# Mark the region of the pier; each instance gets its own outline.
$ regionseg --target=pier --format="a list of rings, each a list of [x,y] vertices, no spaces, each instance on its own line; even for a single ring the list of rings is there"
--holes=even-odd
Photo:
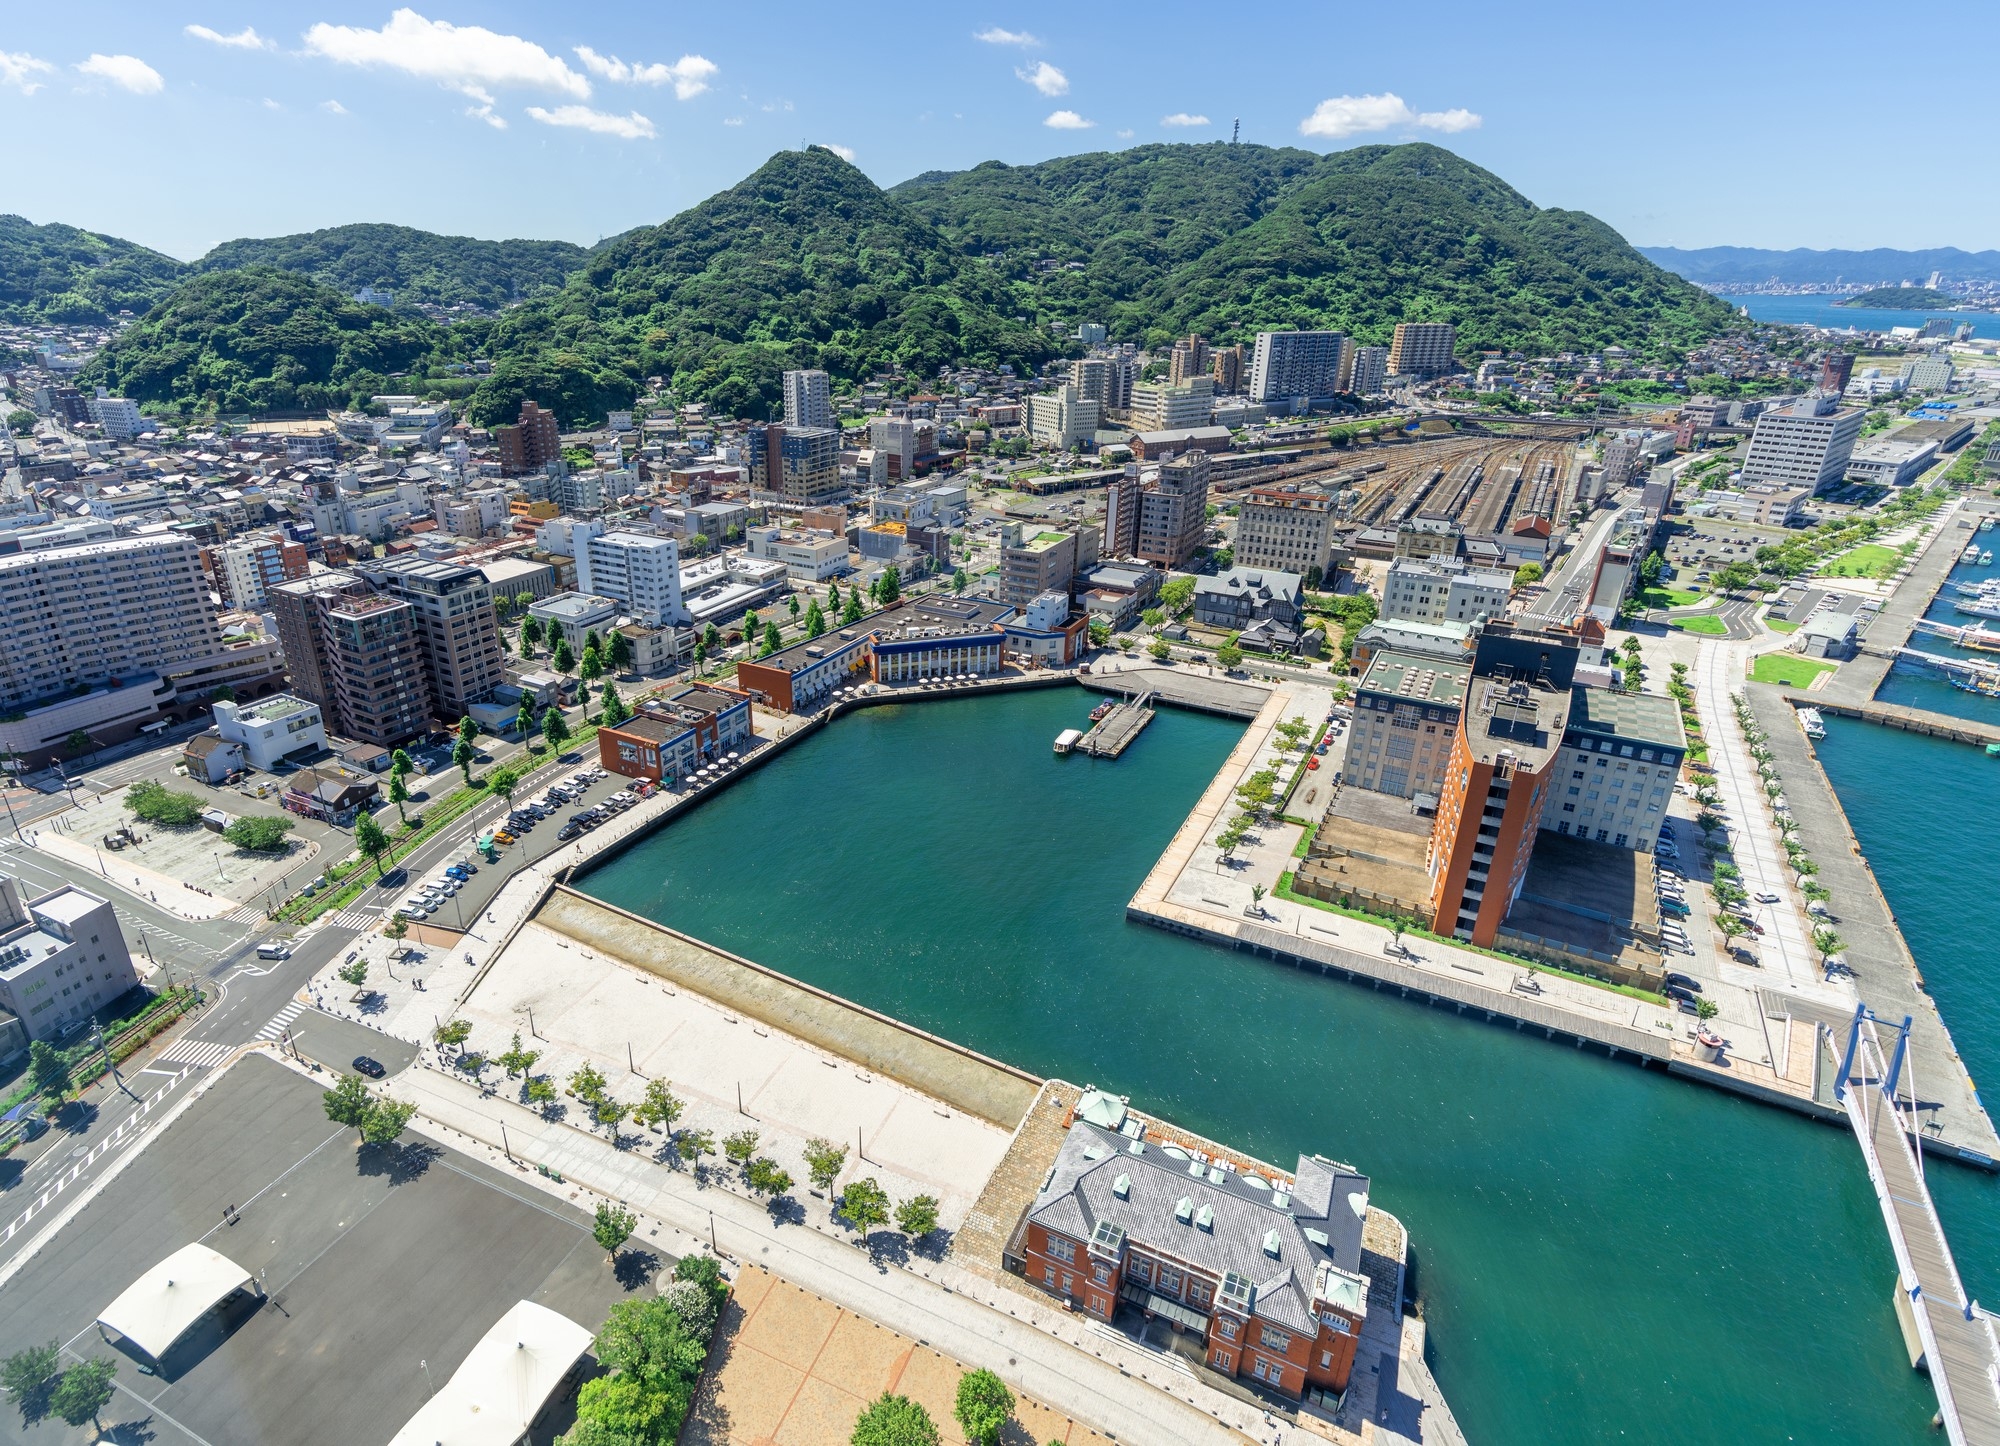
[[[1137,738],[1154,716],[1154,694],[1146,693],[1115,705],[1109,713],[1089,730],[1076,746],[1077,750],[1090,756],[1116,759]]]

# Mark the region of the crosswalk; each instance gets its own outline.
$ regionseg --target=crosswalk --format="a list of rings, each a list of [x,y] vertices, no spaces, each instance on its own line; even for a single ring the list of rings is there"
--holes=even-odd
[[[205,1068],[212,1068],[223,1062],[233,1051],[235,1046],[220,1042],[180,1039],[171,1044],[160,1056],[161,1062]]]
[[[242,905],[217,917],[224,921],[247,923],[254,924],[262,922],[265,916],[261,910],[247,905]]]
[[[329,917],[328,923],[332,926],[360,931],[365,931],[379,922],[379,915],[374,911],[360,906],[349,906],[338,911]]]
[[[292,1021],[308,1007],[303,1003],[294,1001],[276,1014],[258,1033],[256,1037],[260,1040],[270,1040],[278,1038]]]

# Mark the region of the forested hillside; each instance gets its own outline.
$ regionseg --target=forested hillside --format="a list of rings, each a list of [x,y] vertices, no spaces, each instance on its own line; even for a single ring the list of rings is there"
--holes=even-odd
[[[560,286],[587,255],[583,247],[560,241],[518,240],[493,241],[461,236],[446,236],[402,226],[364,223],[275,238],[234,240],[216,247],[194,265],[201,272],[259,266],[302,272],[351,296],[364,287],[392,293],[397,306],[470,304],[493,311]]]
[[[16,215],[0,215],[0,322],[21,323],[48,322],[82,325],[104,322],[121,310],[146,311],[170,291],[185,269],[176,259],[127,241],[59,224],[35,225]]]

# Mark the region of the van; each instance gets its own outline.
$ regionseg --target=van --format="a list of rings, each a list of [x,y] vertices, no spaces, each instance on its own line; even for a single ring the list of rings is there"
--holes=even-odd
[[[282,960],[290,957],[292,951],[288,946],[282,943],[273,941],[260,944],[256,950],[258,957],[269,960]]]

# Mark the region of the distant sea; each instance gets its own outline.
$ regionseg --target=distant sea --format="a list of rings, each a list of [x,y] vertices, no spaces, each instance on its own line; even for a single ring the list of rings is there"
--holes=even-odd
[[[1844,298],[1825,294],[1801,295],[1749,295],[1720,297],[1733,306],[1747,308],[1751,317],[1758,321],[1816,326],[1835,329],[1886,330],[1901,326],[1920,327],[1933,316],[1948,316],[1955,322],[1972,322],[1973,336],[2000,339],[2000,312],[1934,312],[1845,307],[1835,304]]]

